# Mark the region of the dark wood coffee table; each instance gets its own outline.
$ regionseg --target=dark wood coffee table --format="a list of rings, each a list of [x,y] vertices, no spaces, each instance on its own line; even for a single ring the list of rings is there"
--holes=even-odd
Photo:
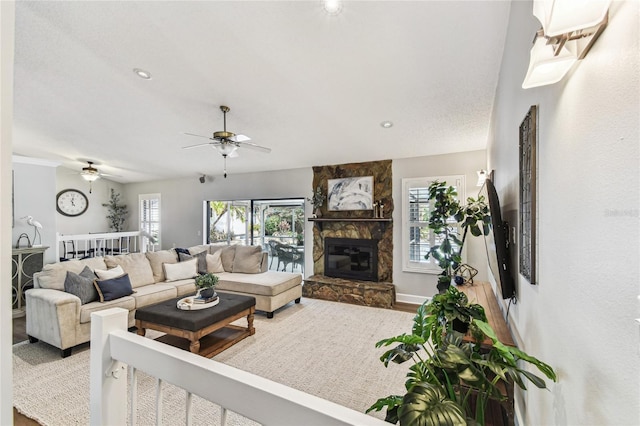
[[[184,349],[188,348],[191,352],[207,357],[211,357],[223,351],[243,339],[256,333],[253,324],[256,301],[254,297],[240,295],[219,293],[219,303],[209,308],[198,310],[181,310],[177,308],[177,301],[182,298],[177,298],[137,309],[135,315],[135,322],[138,334],[144,336],[147,328],[167,333],[158,340]],[[230,323],[245,316],[247,317],[247,328],[230,324]]]

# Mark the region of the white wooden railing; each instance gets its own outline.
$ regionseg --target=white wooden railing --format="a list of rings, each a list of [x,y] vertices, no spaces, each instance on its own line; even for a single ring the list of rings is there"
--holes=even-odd
[[[100,256],[107,254],[119,254],[123,253],[152,251],[154,246],[151,242],[149,235],[141,231],[131,231],[129,232],[97,233],[66,235],[57,233],[56,248],[56,260]]]
[[[235,368],[127,331],[128,312],[121,308],[113,308],[91,314],[90,391],[90,425],[124,425],[128,421],[131,426],[136,424],[136,397],[137,381],[136,374],[138,370],[157,378],[156,385],[156,425],[163,425],[162,394],[162,382],[165,381],[186,390],[185,405],[186,411],[185,425],[192,425],[192,396],[196,395],[222,407],[220,424],[225,425],[227,409],[263,425],[389,425],[382,420]],[[130,391],[127,395],[127,376],[130,380]],[[126,412],[128,397],[130,410]]]

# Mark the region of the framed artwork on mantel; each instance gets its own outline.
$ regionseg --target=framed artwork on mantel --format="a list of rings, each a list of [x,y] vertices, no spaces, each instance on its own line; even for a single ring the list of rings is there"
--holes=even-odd
[[[366,176],[364,177],[356,177],[333,179],[328,179],[328,211],[334,211],[363,210],[373,210],[373,184],[374,186],[373,176]]]
[[[536,277],[536,196],[536,181],[537,177],[536,172],[537,166],[536,162],[537,128],[537,106],[532,105],[520,126],[519,134],[519,223],[520,233],[519,256],[519,273],[532,284],[537,284]]]

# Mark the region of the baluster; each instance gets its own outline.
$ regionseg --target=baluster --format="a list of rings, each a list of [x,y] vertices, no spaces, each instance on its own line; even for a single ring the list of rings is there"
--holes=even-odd
[[[161,426],[163,424],[162,419],[162,402],[163,398],[162,385],[162,380],[158,378],[156,382],[156,424],[157,426]]]
[[[130,417],[129,424],[132,426],[136,426],[137,414],[137,369],[129,365],[130,387]]]
[[[185,421],[187,426],[190,426],[192,423],[192,400],[193,395],[192,393],[187,391],[186,398],[186,419]]]
[[[220,421],[221,426],[225,426],[226,425],[227,415],[227,409],[223,407],[221,407],[221,423]]]

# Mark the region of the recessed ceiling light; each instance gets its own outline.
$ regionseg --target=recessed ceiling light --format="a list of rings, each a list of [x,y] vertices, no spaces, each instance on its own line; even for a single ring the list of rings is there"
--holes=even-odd
[[[393,125],[394,124],[390,121],[384,121],[380,123],[381,127],[386,128],[391,128]]]
[[[134,68],[133,71],[133,72],[141,78],[149,80],[151,79],[151,73],[147,71],[138,68]]]
[[[343,5],[341,0],[322,0],[323,7],[326,12],[330,15],[335,16],[341,13]]]

